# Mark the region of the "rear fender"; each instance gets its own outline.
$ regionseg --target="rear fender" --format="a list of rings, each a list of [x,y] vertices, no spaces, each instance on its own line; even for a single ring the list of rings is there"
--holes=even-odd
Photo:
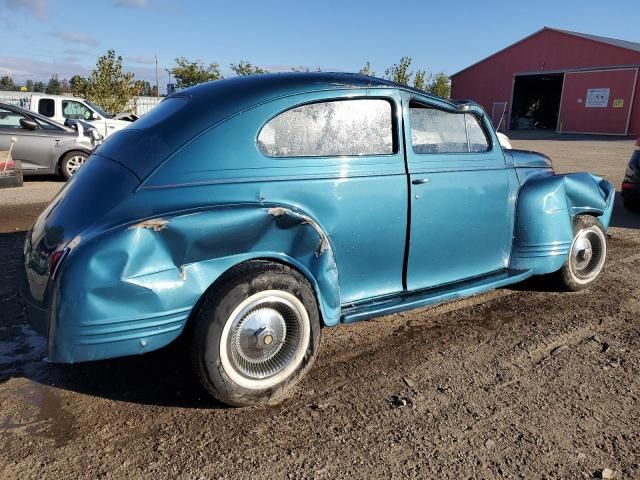
[[[79,245],[66,259],[59,275],[54,313],[62,320],[52,327],[54,351],[49,353],[54,361],[73,362],[141,353],[162,347],[179,336],[193,308],[207,289],[228,270],[243,262],[256,259],[269,259],[289,265],[303,273],[315,289],[324,325],[336,325],[340,317],[340,296],[338,284],[338,273],[330,240],[321,225],[306,213],[286,205],[237,204],[149,219],[106,232]]]
[[[576,173],[563,175],[542,175],[532,176],[522,185],[517,200],[514,242],[510,265],[513,270],[531,270],[536,274],[550,273],[559,270],[565,261],[573,239],[573,220],[577,215],[588,214],[597,217],[605,229],[608,229],[613,206],[614,188],[609,182],[599,177],[586,173]]]

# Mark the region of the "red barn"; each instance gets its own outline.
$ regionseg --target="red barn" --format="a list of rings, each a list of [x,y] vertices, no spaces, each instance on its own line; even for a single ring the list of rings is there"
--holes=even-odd
[[[531,35],[480,61],[451,76],[451,98],[474,100],[483,106],[498,129],[533,129],[544,128],[562,132],[630,135],[640,135],[640,84],[638,77],[640,62],[640,43],[561,30],[546,27]]]

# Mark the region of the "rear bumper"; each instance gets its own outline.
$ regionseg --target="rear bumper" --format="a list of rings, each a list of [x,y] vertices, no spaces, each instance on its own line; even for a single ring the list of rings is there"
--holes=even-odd
[[[636,203],[640,204],[640,183],[634,188],[625,188],[621,190],[621,195],[624,200],[628,202]]]

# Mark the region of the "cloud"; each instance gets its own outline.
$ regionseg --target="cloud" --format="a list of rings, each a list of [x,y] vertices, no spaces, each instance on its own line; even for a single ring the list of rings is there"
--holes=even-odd
[[[98,43],[97,39],[85,33],[77,32],[58,31],[56,32],[52,32],[52,35],[60,39],[65,42],[83,44],[92,46],[96,46]]]
[[[90,51],[83,49],[69,48],[65,48],[63,53],[70,55],[82,56],[93,55]]]
[[[34,60],[30,58],[15,56],[9,56],[0,54],[0,76],[5,75],[10,75],[17,84],[22,84],[28,79],[36,81],[47,81],[53,74],[57,74],[61,80],[64,78],[69,79],[75,75],[87,76],[95,66],[82,63],[73,58],[64,58],[61,60]],[[136,80],[145,80],[155,84],[155,67],[132,66],[134,67],[124,67],[125,71],[134,73]],[[167,76],[163,66],[160,70],[160,86],[162,91],[167,80]]]
[[[149,65],[155,64],[155,58],[153,57],[139,56],[134,56],[130,57],[126,57],[125,60],[130,63],[133,63]]]
[[[143,8],[148,5],[148,0],[115,0],[114,3],[115,6],[131,8]]]
[[[86,76],[90,69],[73,61],[42,61],[21,57],[0,55],[0,75],[11,75],[16,83],[22,83],[28,79],[45,81],[49,79],[52,74],[58,74],[60,78],[70,78],[76,74]]]
[[[6,7],[7,9],[14,10],[20,10],[28,14],[32,14],[33,15],[41,20],[46,20],[48,16],[48,0],[0,0],[0,6]]]

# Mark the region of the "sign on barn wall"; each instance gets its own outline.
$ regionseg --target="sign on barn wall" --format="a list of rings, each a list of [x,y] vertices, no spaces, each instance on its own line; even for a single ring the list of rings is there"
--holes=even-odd
[[[596,88],[594,89],[587,89],[586,99],[585,103],[585,107],[607,108],[608,104],[610,92],[610,88]]]

